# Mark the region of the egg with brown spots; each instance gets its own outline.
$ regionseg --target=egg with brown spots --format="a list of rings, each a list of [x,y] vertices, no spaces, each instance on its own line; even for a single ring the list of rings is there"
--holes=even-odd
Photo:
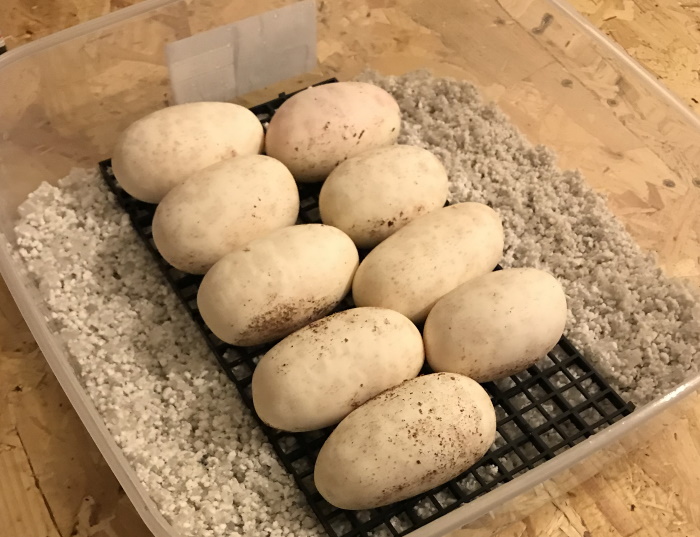
[[[495,439],[496,419],[494,408],[486,391],[472,379],[458,374],[435,373],[410,380],[375,397],[347,416],[332,433],[321,449],[316,462],[314,477],[316,488],[329,503],[342,509],[358,510],[375,508],[397,502],[427,491],[444,483],[464,472],[484,455]]]
[[[265,146],[267,154],[283,162],[299,182],[321,182],[340,163],[367,150],[396,143],[400,131],[401,115],[398,104],[389,93],[375,85],[363,82],[347,81],[311,87],[294,95],[281,105],[271,120],[267,132]]]
[[[378,394],[417,375],[424,364],[423,342],[419,331],[409,319],[394,311],[381,308],[355,308],[334,314],[314,322],[288,336],[265,354],[255,369],[252,382],[252,392],[255,408],[261,420],[274,428],[294,432],[315,430],[335,424],[356,408]]]
[[[353,284],[353,295],[356,305],[382,307],[396,310],[416,322],[423,322],[438,299],[464,282],[493,270],[503,255],[504,237],[503,229],[499,215],[488,206],[480,203],[467,202],[449,206],[418,217],[375,247],[363,261],[357,271]]]
[[[158,251],[171,265],[185,272],[199,274],[205,273],[212,265],[227,253],[274,230],[295,224],[299,210],[299,193],[292,175],[279,161],[263,155],[249,155],[228,159],[197,172],[184,183],[173,188],[163,199],[156,209],[152,225],[153,238]]]
[[[428,316],[424,328],[424,338],[428,362],[434,370],[461,373],[482,383],[516,374],[530,366],[543,357],[556,345],[564,330],[567,316],[567,304],[564,290],[555,277],[544,271],[531,268],[514,268],[490,273],[468,281],[439,300]]]
[[[337,228],[320,224],[306,224],[282,228],[231,252],[215,263],[202,280],[197,296],[197,304],[203,320],[218,338],[233,345],[251,346],[279,339],[328,314],[335,308],[349,291],[354,273],[358,265],[358,252],[352,240]]]
[[[125,191],[137,199],[151,203],[158,203],[173,187],[184,182],[194,173],[223,160],[238,156],[260,153],[263,146],[264,133],[261,123],[251,111],[239,105],[221,102],[198,102],[171,106],[151,113],[129,125],[118,139],[112,158],[112,166],[116,179]]]
[[[349,235],[359,248],[372,248],[419,216],[443,207],[448,195],[448,177],[444,167],[435,155],[423,148],[407,145],[392,145],[368,151],[347,160],[334,169],[324,183],[319,196],[319,211],[324,223],[337,227]]]

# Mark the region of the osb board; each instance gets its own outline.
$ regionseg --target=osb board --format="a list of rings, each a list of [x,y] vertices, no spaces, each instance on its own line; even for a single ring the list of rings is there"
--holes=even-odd
[[[586,61],[585,53],[576,54],[577,41],[553,62],[538,61],[538,47],[546,47],[567,35],[557,20],[527,19],[538,10],[526,10],[537,2],[500,1],[504,15],[481,19],[471,3],[374,0],[354,3],[340,1],[320,3],[320,25],[357,34],[348,55],[330,32],[319,43],[319,58],[332,73],[351,74],[367,61],[388,71],[424,65],[429,58],[442,73],[474,79],[488,96],[498,102],[533,139],[585,155],[577,161],[594,187],[609,194],[610,206],[644,247],[657,252],[667,272],[700,283],[698,236],[698,182],[692,163],[664,154],[663,147],[647,149],[645,128],[669,128],[662,116],[646,125],[600,124],[590,111],[612,108],[621,119],[632,110],[643,110],[650,100],[624,85],[618,74],[594,60],[579,79],[561,76],[566,63]],[[0,453],[0,535],[53,535],[149,536],[65,398],[3,287],[0,293]],[[663,418],[667,423],[648,446],[635,450],[564,496],[548,502],[525,519],[501,530],[497,536],[700,535],[700,472],[691,470],[700,468],[700,399],[695,396]],[[575,0],[573,4],[696,109],[700,8],[692,3]],[[3,0],[1,29],[10,48],[130,4],[135,0]],[[500,58],[509,62],[507,35],[527,29],[542,37],[531,43],[528,60],[504,73],[491,50],[467,49],[444,29],[463,25],[476,37],[482,28],[502,30],[506,39]],[[250,3],[230,2],[228,17],[237,18],[256,12]],[[385,37],[377,50],[368,50],[362,37],[381,32]],[[53,104],[57,119],[70,111],[60,99]],[[462,535],[493,535],[493,529],[463,530]],[[57,64],[52,78],[57,85],[65,75]],[[678,126],[677,144],[692,145]],[[555,488],[542,487],[538,492],[545,501]],[[549,94],[556,95],[557,105],[551,108]],[[455,59],[455,50],[470,61]]]

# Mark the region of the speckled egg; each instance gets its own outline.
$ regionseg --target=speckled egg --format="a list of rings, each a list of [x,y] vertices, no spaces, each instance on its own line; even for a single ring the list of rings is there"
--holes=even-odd
[[[386,146],[395,143],[399,135],[401,114],[398,103],[387,91],[372,84],[354,81],[347,81],[311,87],[294,95],[282,104],[270,121],[265,142],[266,153],[284,163],[299,182],[322,182],[336,166],[348,158],[374,148]]]
[[[232,157],[259,153],[263,147],[264,135],[261,123],[251,111],[239,105],[221,102],[197,102],[171,106],[151,113],[129,125],[120,136],[113,151],[112,165],[115,176],[124,190],[137,199],[151,203],[157,203],[174,187],[184,182],[194,173],[218,162]]]
[[[337,423],[353,410],[381,392],[418,375],[424,361],[423,341],[419,331],[409,319],[392,310],[368,307],[346,310],[316,321],[292,334],[273,347],[260,361],[254,372],[252,383],[253,402],[259,417],[267,424],[278,429],[295,432],[315,430]]]
[[[319,198],[319,210],[324,223],[337,227],[350,236],[359,248],[372,248],[419,216],[443,207],[448,195],[448,177],[444,167],[436,156],[426,149],[408,145],[392,145],[364,152],[340,164],[329,176],[322,187]]]
[[[428,316],[424,328],[424,337],[428,361],[434,370],[460,373],[481,382],[490,381],[516,374],[546,355],[557,343],[566,325],[567,303],[563,288],[556,278],[547,272],[532,268],[514,268],[490,273],[468,281],[439,300]]]
[[[472,379],[458,374],[437,373],[418,377],[379,395],[348,415],[332,433],[320,451],[315,468],[315,485],[323,497],[337,508],[356,510],[374,508],[400,501],[429,490],[459,475],[482,457],[495,439],[496,419],[494,408],[486,391]]]
[[[296,184],[290,172],[281,163],[270,157],[262,155],[247,155],[225,160],[195,173],[190,179],[172,189],[163,199],[156,209],[152,224],[153,239],[159,252],[172,265],[183,272],[203,274],[224,255],[276,229],[292,225],[296,222],[299,210],[299,196]]]
[[[486,204],[466,202],[435,210],[417,218],[376,246],[361,263],[354,278],[352,292],[356,305],[382,307],[397,310],[415,322],[423,322],[437,300],[464,282],[493,270],[503,255],[504,234],[500,216]]]
[[[235,345],[252,346],[277,340],[330,313],[348,293],[354,273],[358,265],[358,252],[352,240],[337,228],[320,224],[306,224],[282,228],[231,252],[216,262],[203,279],[197,293],[197,304],[203,320],[216,336],[224,341]]]

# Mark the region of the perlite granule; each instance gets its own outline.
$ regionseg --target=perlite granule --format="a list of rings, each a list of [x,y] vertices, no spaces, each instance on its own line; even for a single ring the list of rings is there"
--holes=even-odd
[[[218,367],[197,330],[96,171],[75,170],[55,187],[44,184],[20,207],[16,253],[36,281],[50,311],[52,326],[60,333],[78,367],[80,379],[114,437],[166,519],[185,536],[316,536],[324,533],[233,387]],[[566,288],[570,311],[567,334],[625,397],[637,403],[649,402],[697,371],[700,328],[694,296],[684,285],[666,278],[610,214],[603,199],[591,191],[577,173],[559,171],[549,150],[531,146],[496,108],[483,104],[476,90],[468,83],[433,78],[424,72],[397,77],[364,76],[394,94],[403,111],[402,142],[422,146],[434,152],[447,168],[451,182],[451,201],[480,201],[493,206],[502,217],[506,235],[505,266],[534,266],[552,271]],[[427,501],[421,508],[427,516],[434,507]],[[517,460],[501,462],[507,467],[517,467]]]

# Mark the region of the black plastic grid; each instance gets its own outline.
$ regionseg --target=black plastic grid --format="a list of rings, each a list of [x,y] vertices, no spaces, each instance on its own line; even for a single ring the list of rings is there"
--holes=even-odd
[[[632,412],[635,407],[621,398],[566,338],[562,337],[557,347],[536,365],[513,377],[483,385],[491,396],[497,415],[496,442],[481,460],[460,476],[433,490],[408,500],[378,509],[354,512],[338,509],[327,503],[316,490],[313,483],[313,466],[319,450],[333,428],[298,434],[282,432],[270,428],[258,420],[282,463],[293,477],[330,537],[370,537],[380,535],[403,536],[550,459]],[[273,344],[250,347],[235,347],[222,342],[206,327],[197,309],[196,294],[202,277],[183,273],[168,265],[156,250],[151,233],[151,224],[155,206],[135,200],[119,187],[112,172],[109,160],[100,163],[101,174],[119,202],[129,215],[134,227],[158,262],[167,279],[197,324],[222,368],[237,387],[248,407],[255,414],[251,392],[252,373],[259,359]],[[301,208],[299,223],[320,222],[317,202],[320,184],[300,185]],[[276,99],[251,109],[264,125],[289,95],[282,94]],[[353,306],[351,298],[346,298],[337,311]],[[430,372],[426,365],[422,373]]]

